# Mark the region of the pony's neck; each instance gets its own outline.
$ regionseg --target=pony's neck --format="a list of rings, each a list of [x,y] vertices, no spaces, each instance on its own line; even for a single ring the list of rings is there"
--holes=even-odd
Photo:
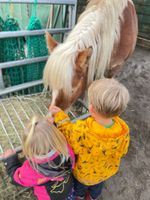
[[[88,79],[88,85],[94,78],[98,79],[104,76],[105,71],[109,66],[110,61],[112,52],[115,44],[119,41],[120,37],[120,27],[123,11],[127,5],[128,1],[129,0],[91,0],[88,5],[86,9],[83,13],[79,18],[78,22],[72,31],[69,35],[65,43],[72,48],[76,49],[77,51],[80,49],[82,50],[89,47],[92,47],[93,51],[92,55],[89,62]]]

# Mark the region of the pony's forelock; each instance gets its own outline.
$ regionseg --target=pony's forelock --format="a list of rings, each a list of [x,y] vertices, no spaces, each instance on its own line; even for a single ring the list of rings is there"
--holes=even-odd
[[[47,88],[49,86],[50,89],[53,89],[58,90],[63,89],[66,94],[69,94],[71,91],[71,85],[73,69],[75,57],[74,50],[73,53],[70,49],[70,53],[68,48],[66,45],[60,44],[51,54],[47,62],[44,70],[44,74],[43,79],[44,77],[44,83]]]

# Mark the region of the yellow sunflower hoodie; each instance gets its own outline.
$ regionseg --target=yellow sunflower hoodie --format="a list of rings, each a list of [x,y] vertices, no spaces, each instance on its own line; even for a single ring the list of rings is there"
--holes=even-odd
[[[62,111],[59,111],[55,116],[55,122],[60,131],[64,134],[69,144],[71,145],[76,157],[76,162],[75,167],[73,173],[76,179],[80,182],[85,185],[94,185],[104,181],[118,172],[121,160],[121,157],[127,153],[129,144],[129,129],[127,125],[121,118],[117,117],[113,117],[114,124],[110,127],[105,127],[96,122],[92,116],[84,120],[80,120],[75,123],[71,122],[68,115]]]

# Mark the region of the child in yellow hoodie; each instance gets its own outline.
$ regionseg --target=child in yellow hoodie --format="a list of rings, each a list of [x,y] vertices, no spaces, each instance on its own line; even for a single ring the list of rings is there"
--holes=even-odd
[[[59,108],[55,106],[51,106],[49,109],[50,112],[54,114],[54,120],[57,125],[59,129],[64,135],[69,143],[72,147],[76,156],[76,163],[73,172],[75,180],[74,184],[75,188],[76,199],[84,199],[87,191],[89,195],[85,199],[97,199],[101,192],[103,186],[103,182],[118,172],[122,156],[126,154],[128,150],[129,142],[129,130],[128,125],[118,116],[126,109],[129,98],[129,94],[127,89],[120,83],[114,79],[107,79],[105,78],[100,80],[94,81],[90,86],[88,90],[89,106],[89,112],[91,116],[84,120],[79,120],[75,123],[71,122],[68,115]]]

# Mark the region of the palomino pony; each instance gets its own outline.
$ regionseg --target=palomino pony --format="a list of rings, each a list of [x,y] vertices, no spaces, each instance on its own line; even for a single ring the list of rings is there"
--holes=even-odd
[[[66,39],[64,43],[58,44],[48,33],[46,34],[48,47],[51,53],[44,70],[43,80],[46,88],[52,89],[52,104],[60,107],[64,109],[68,108],[78,97],[82,96],[89,85],[94,79],[99,79],[103,77],[112,77],[115,73],[123,64],[133,52],[135,47],[137,36],[137,18],[134,5],[131,0],[90,0],[85,10],[81,15],[76,25]]]

